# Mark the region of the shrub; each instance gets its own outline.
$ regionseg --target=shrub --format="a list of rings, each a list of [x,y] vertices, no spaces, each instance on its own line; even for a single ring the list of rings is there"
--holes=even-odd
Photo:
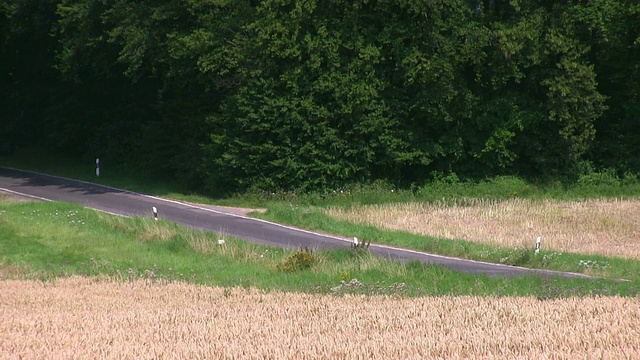
[[[294,272],[310,268],[313,264],[317,262],[315,255],[307,249],[303,249],[296,252],[291,255],[282,263],[277,266],[278,270],[285,272]]]
[[[578,180],[578,185],[585,186],[618,186],[621,182],[616,170],[612,169],[606,169],[599,172],[591,172],[580,176]]]

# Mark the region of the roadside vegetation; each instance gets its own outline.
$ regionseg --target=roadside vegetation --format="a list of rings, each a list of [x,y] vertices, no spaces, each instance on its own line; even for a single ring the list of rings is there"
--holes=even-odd
[[[186,229],[171,223],[149,219],[119,217],[88,210],[76,205],[62,203],[14,202],[2,199],[0,203],[0,239],[2,278],[25,278],[45,281],[75,275],[93,276],[103,274],[122,280],[151,279],[185,281],[216,286],[237,286],[276,290],[333,294],[354,293],[420,296],[429,295],[459,295],[532,296],[543,298],[600,294],[634,296],[639,292],[637,281],[617,282],[606,280],[594,280],[527,277],[507,279],[458,273],[440,267],[414,263],[404,264],[375,257],[364,251],[339,250],[329,251],[317,251],[313,249],[283,249],[260,246],[220,234]]]
[[[267,213],[255,213],[251,216],[309,229],[377,243],[419,250],[437,254],[510,265],[580,273],[598,277],[636,281],[640,279],[640,246],[636,234],[640,233],[640,224],[634,220],[639,207],[640,181],[631,173],[622,178],[614,172],[593,172],[580,177],[573,186],[559,183],[536,184],[512,177],[500,177],[478,182],[461,181],[454,175],[441,176],[435,181],[409,189],[399,189],[382,182],[348,187],[325,193],[266,192],[256,191],[243,193],[230,198],[218,199],[187,193],[179,187],[108,167],[104,168],[100,177],[96,177],[92,164],[84,164],[61,157],[35,157],[26,152],[23,156],[0,159],[3,164],[92,181],[186,201],[230,206],[265,207]],[[537,236],[542,239],[539,254],[533,253]]]

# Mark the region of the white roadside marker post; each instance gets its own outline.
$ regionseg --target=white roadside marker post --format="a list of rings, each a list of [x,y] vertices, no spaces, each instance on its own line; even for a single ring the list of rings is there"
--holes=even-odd
[[[533,252],[537,255],[539,253],[541,242],[541,236],[538,236],[536,240],[535,251]]]
[[[158,218],[158,212],[156,207],[154,207],[156,206],[152,207],[152,209],[154,216],[154,218],[157,222]]]
[[[96,176],[99,177],[100,175],[100,162],[99,158],[96,158]]]

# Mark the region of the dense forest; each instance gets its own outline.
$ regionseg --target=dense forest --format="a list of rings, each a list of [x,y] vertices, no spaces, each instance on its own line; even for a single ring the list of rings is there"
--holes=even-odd
[[[425,182],[439,174],[452,174],[469,180],[508,174],[530,179],[573,179],[593,169],[614,169],[621,174],[640,172],[640,3],[636,0],[369,0],[143,0],[0,0],[0,154],[35,146],[88,159],[99,157],[111,165],[175,178],[197,190],[219,195],[248,189],[314,191],[379,180],[401,186]]]

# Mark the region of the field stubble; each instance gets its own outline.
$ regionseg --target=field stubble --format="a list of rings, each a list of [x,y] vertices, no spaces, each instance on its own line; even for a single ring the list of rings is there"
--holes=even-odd
[[[640,353],[640,302],[632,298],[573,298],[541,301],[531,297],[510,298],[464,297],[403,298],[380,296],[326,296],[198,286],[184,283],[143,280],[133,281],[72,277],[48,282],[21,280],[3,280],[0,286],[0,358],[110,358],[127,359],[150,358],[266,358],[311,359],[322,358],[413,359],[436,358],[630,358]]]
[[[512,248],[533,247],[536,238],[541,235],[543,247],[548,250],[636,259],[640,259],[640,221],[638,217],[640,210],[640,200],[603,200],[565,201],[514,199],[501,201],[495,200],[468,199],[452,204],[442,202],[430,203],[405,203],[329,208],[325,212],[334,218],[393,230],[397,230],[436,237],[462,239],[468,241]]]

